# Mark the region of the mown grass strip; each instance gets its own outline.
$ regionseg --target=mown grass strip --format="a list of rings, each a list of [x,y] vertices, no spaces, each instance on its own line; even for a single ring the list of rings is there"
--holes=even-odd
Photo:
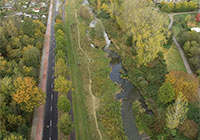
[[[170,49],[169,52],[167,52],[164,56],[165,59],[167,64],[168,71],[176,71],[174,70],[178,71],[182,71],[186,72],[186,70],[182,59],[177,49],[174,44],[173,44]]]
[[[68,61],[71,73],[71,75],[73,86],[73,90],[74,88],[72,95],[73,110],[75,125],[75,131],[76,139],[79,140],[90,140],[90,136],[91,134],[89,131],[89,127],[88,114],[86,106],[86,102],[82,79],[81,75],[80,70],[77,63],[78,56],[76,53],[76,44],[75,39],[73,43],[71,32],[71,24],[72,26],[75,22],[74,11],[73,7],[72,3],[73,4],[71,0],[70,0],[67,2],[65,14],[66,15],[65,20],[66,37],[67,45]]]

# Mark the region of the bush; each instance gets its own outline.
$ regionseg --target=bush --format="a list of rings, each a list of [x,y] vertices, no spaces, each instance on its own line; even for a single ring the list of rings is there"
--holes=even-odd
[[[80,17],[83,19],[87,20],[91,20],[92,16],[92,15],[87,7],[87,6],[82,5],[80,8]]]

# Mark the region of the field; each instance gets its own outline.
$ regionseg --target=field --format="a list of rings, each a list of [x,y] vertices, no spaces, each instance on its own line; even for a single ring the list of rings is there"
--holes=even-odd
[[[178,51],[178,50],[174,44],[173,44],[169,50],[164,55],[165,60],[166,60],[168,71],[172,71],[176,70],[178,71],[182,71],[186,72],[186,70],[184,64],[180,55]]]

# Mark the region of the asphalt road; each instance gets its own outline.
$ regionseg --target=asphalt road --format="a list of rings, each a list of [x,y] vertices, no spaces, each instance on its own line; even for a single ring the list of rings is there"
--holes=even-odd
[[[58,138],[58,131],[57,127],[58,117],[57,102],[58,97],[56,92],[53,90],[54,86],[54,72],[55,58],[54,51],[56,46],[55,43],[54,30],[55,18],[57,13],[55,8],[54,8],[52,21],[51,28],[51,35],[49,56],[48,73],[46,91],[46,95],[45,114],[44,122],[43,135],[43,140],[57,140]],[[56,0],[54,0],[54,5],[56,5]]]

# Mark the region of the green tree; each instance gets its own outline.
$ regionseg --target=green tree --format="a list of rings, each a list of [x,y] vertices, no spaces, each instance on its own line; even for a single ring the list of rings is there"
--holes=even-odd
[[[171,129],[177,128],[186,118],[186,117],[188,110],[188,102],[187,100],[182,93],[179,93],[177,99],[176,99],[174,104],[169,106],[167,109],[166,117],[167,127]]]
[[[67,80],[66,77],[60,76],[60,75],[55,79],[54,83],[55,85],[54,90],[60,93],[66,93],[67,94],[71,88],[72,86],[72,85],[71,81]]]
[[[60,59],[66,60],[66,58],[65,54],[62,50],[58,50],[56,56],[55,54],[55,59],[57,62],[59,58]]]
[[[105,30],[103,25],[101,21],[102,20],[97,20],[95,27],[95,35],[97,39],[101,39],[104,38],[104,30]]]
[[[32,67],[30,66],[37,68],[39,68],[40,60],[40,51],[35,47],[28,45],[25,49],[24,47],[23,60],[25,65],[29,67]]]
[[[165,104],[169,103],[175,99],[175,92],[172,85],[170,84],[172,83],[166,82],[160,87],[158,95],[158,98],[160,102]]]
[[[12,133],[7,137],[2,140],[27,140],[21,136],[17,134]]]
[[[71,119],[71,116],[68,115],[68,113],[64,113],[60,118],[58,122],[58,128],[63,134],[67,136],[72,132],[73,128],[73,123]]]
[[[71,108],[71,104],[69,100],[68,100],[66,96],[62,95],[60,96],[59,96],[57,105],[58,109],[64,111],[65,112],[69,112]]]
[[[92,18],[92,15],[86,6],[82,5],[80,8],[80,17],[84,19],[89,20]]]

